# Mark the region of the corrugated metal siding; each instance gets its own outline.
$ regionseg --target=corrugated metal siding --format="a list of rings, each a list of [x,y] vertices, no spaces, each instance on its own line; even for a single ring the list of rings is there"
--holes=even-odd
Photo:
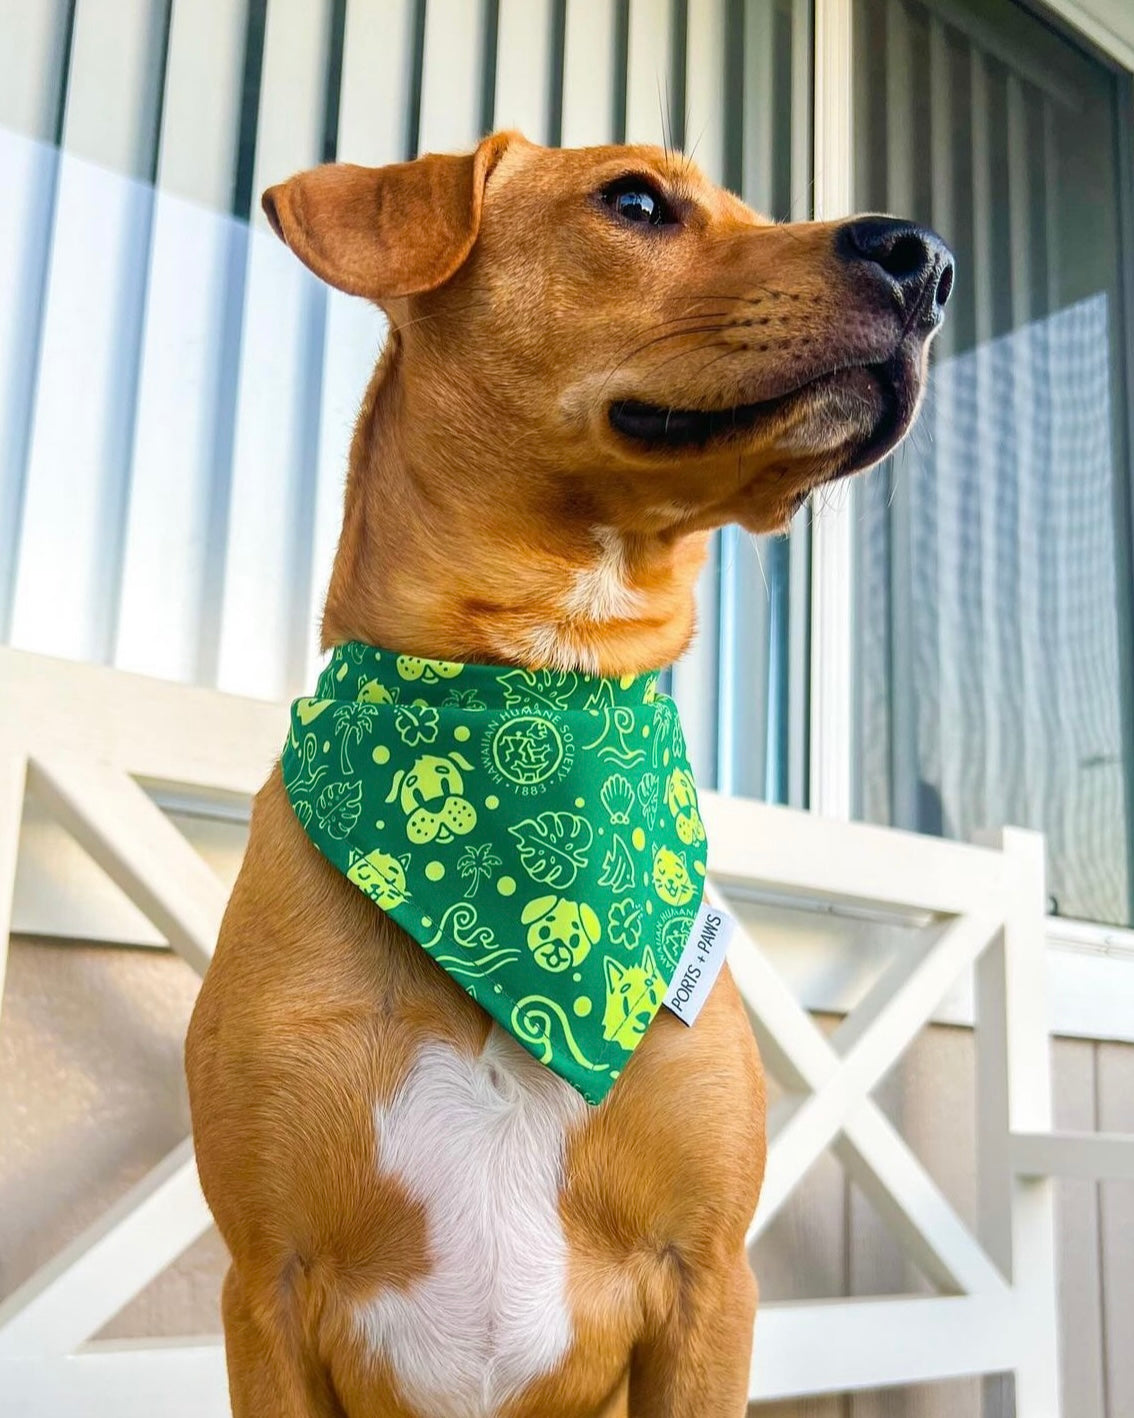
[[[296,170],[333,158],[380,165],[425,150],[469,148],[486,129],[514,125],[543,142],[688,142],[707,171],[778,215],[806,215],[809,177],[809,8],[807,0],[276,0],[47,0],[34,6],[0,0],[0,150],[9,200],[0,229],[0,293],[11,316],[0,323],[0,637],[16,646],[271,698],[286,698],[310,683],[319,658],[315,630],[336,537],[351,423],[385,330],[376,310],[323,288],[273,239],[258,207],[259,191]],[[700,584],[701,635],[672,678],[703,781],[802,804],[806,796],[807,514],[789,544],[726,533]]]

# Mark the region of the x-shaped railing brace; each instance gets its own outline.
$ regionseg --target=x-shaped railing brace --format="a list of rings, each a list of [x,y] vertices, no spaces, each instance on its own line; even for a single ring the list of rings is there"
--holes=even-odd
[[[739,948],[730,953],[730,968],[748,1008],[768,1067],[785,1086],[807,1092],[807,1097],[786,1099],[770,1119],[771,1139],[763,1192],[748,1238],[751,1244],[762,1234],[811,1165],[830,1146],[916,1265],[946,1293],[1003,1293],[1007,1282],[870,1094],[922,1028],[949,988],[990,942],[1002,923],[990,915],[957,916],[935,934],[926,930],[922,946],[901,952],[830,1040],[822,1034],[753,939],[738,929]]]

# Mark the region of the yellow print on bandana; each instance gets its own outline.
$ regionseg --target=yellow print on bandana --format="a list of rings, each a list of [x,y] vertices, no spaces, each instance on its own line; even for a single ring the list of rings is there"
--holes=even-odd
[[[580,964],[601,937],[601,926],[596,912],[587,904],[548,895],[533,899],[523,909],[521,923],[528,926],[527,943],[537,963],[548,971],[559,972]]]
[[[458,663],[405,655],[399,655],[396,661],[397,674],[403,679],[409,681],[421,681],[425,684],[434,684],[443,679],[451,679],[460,675],[464,666]]]
[[[509,792],[519,788],[520,795],[528,795],[545,790],[547,786],[563,777],[571,768],[575,756],[571,732],[561,723],[557,724],[542,711],[506,715],[494,725],[484,742],[484,763],[494,780],[502,785],[511,785]]]
[[[416,759],[411,770],[397,770],[386,802],[391,803],[398,799],[402,810],[407,815],[406,832],[411,842],[422,845],[435,841],[442,843],[453,841],[455,835],[466,835],[476,826],[477,810],[463,795],[465,790],[462,770],[471,772],[472,766],[458,751],[447,756],[424,755]]]
[[[375,850],[365,856],[360,856],[346,872],[347,878],[384,910],[388,911],[403,903],[408,897],[405,869],[409,861],[408,854],[402,861],[380,850]]]
[[[688,871],[684,854],[679,855],[668,848],[659,848],[654,857],[652,877],[655,891],[662,900],[675,907],[687,904],[693,897],[696,889]]]
[[[296,700],[281,761],[283,779],[299,824],[315,847],[377,911],[383,911],[505,1030],[594,1104],[602,1103],[660,1006],[700,902],[706,866],[704,827],[674,705],[657,691],[654,674],[603,677],[583,672],[453,663],[355,643],[335,648],[311,699]]]
[[[695,786],[691,773],[687,769],[678,767],[670,774],[666,789],[666,803],[675,821],[676,830],[682,842],[689,846],[704,842],[706,838],[705,830],[698,810]]]
[[[624,965],[608,956],[604,960],[606,999],[603,1018],[603,1036],[606,1041],[616,1043],[629,1053],[634,1049],[652,1020],[664,997],[665,983],[659,974],[652,950],[648,947],[644,950],[640,965]]]

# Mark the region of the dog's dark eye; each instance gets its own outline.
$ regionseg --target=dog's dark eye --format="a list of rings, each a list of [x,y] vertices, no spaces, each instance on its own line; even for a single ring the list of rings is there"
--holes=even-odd
[[[658,192],[649,184],[640,179],[628,179],[617,183],[606,189],[602,195],[604,203],[621,218],[629,222],[653,226],[673,225],[676,219],[672,211]]]

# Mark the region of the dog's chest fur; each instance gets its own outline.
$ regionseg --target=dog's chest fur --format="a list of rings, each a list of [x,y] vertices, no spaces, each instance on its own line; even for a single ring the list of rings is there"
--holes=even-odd
[[[481,1055],[472,1058],[442,1043],[424,1045],[393,1101],[376,1109],[377,1164],[381,1173],[393,1176],[424,1209],[431,1269],[405,1290],[383,1292],[358,1310],[357,1320],[367,1344],[387,1361],[405,1398],[422,1412],[441,1418],[492,1418],[507,1400],[560,1363],[572,1343],[572,1326],[566,1300],[567,1248],[558,1208],[566,1136],[571,1125],[585,1117],[587,1105],[569,1085],[531,1058],[506,1033],[493,1026]]]

